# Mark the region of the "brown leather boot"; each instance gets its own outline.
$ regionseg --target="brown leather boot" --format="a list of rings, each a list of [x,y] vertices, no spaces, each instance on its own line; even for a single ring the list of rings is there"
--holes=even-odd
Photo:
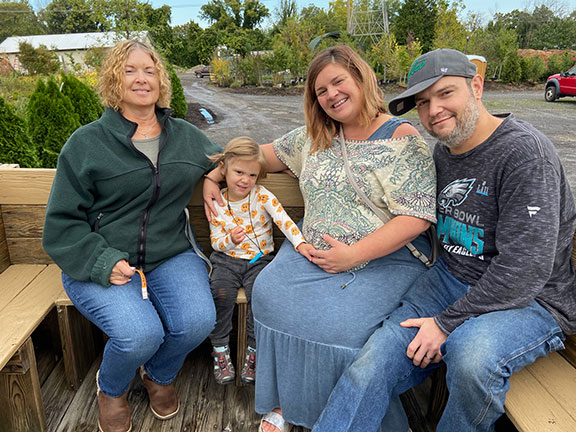
[[[149,378],[144,369],[144,367],[141,367],[140,374],[149,396],[150,404],[150,408],[153,414],[157,419],[166,420],[175,416],[179,410],[179,402],[177,393],[173,383],[166,385],[161,385],[154,382]]]
[[[99,413],[98,422],[99,432],[131,432],[131,427],[130,410],[127,402],[126,393],[116,398],[108,396],[101,392],[98,386],[97,394]],[[97,383],[98,381],[98,373],[97,375]]]

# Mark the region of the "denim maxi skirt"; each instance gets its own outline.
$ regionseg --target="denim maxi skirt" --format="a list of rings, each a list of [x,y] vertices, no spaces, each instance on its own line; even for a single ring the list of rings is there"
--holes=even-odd
[[[274,260],[259,274],[253,286],[252,305],[255,322],[257,357],[255,410],[262,415],[278,407],[282,408],[284,418],[292,424],[312,428],[324,408],[337,381],[370,336],[399,304],[401,299],[411,285],[427,268],[404,247],[390,255],[372,261],[364,268],[358,271],[329,274],[296,252],[290,242],[285,241]],[[421,251],[429,255],[430,246],[426,238],[421,236],[412,243]]]

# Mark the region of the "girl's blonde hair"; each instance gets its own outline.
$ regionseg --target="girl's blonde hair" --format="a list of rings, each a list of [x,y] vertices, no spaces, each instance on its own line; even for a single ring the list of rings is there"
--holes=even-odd
[[[166,108],[170,106],[171,96],[171,84],[170,79],[160,55],[153,48],[146,44],[135,40],[126,40],[118,43],[110,49],[103,63],[99,81],[99,90],[104,106],[112,108],[118,112],[122,111],[121,105],[123,96],[124,84],[125,68],[129,54],[133,51],[138,49],[143,51],[151,57],[155,66],[159,79],[159,98],[156,104],[157,107]]]
[[[257,161],[260,165],[260,170],[257,181],[266,177],[267,171],[267,166],[263,151],[257,142],[250,138],[245,136],[241,136],[233,139],[227,144],[221,153],[209,156],[207,157],[212,161],[219,164],[222,163],[223,170],[226,170],[229,162],[233,159],[239,159],[249,161]]]
[[[311,152],[329,148],[340,127],[340,123],[327,115],[318,102],[315,89],[315,82],[320,72],[329,64],[338,64],[347,69],[360,88],[363,100],[360,116],[360,124],[367,127],[379,113],[387,113],[383,95],[377,83],[376,75],[370,66],[351,48],[347,45],[340,45],[325,49],[318,53],[312,61],[308,69],[304,95],[304,108],[307,131],[307,135],[312,141]]]

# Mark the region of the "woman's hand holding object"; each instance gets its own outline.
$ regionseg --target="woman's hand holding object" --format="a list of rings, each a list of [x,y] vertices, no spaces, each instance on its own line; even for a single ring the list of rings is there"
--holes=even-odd
[[[332,247],[327,250],[316,250],[312,253],[312,257],[311,261],[328,273],[337,273],[349,270],[356,265],[354,251],[351,247],[333,238],[329,234],[325,234],[321,237]]]
[[[110,277],[110,283],[114,285],[123,285],[129,282],[131,278],[135,273],[135,269],[129,265],[128,261],[122,260],[117,262],[113,268]]]

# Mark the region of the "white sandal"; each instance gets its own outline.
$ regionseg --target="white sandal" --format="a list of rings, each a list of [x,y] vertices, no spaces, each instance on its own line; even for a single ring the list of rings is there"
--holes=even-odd
[[[271,411],[263,416],[260,422],[259,432],[264,432],[262,426],[263,422],[269,423],[277,428],[281,432],[291,432],[293,425],[285,421],[281,414],[275,411]]]

